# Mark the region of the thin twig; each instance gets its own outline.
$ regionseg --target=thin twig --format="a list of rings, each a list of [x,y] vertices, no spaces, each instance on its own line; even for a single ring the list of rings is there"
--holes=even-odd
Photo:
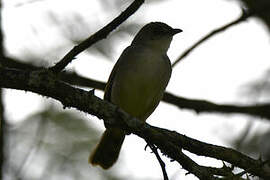
[[[224,31],[230,27],[239,23],[245,20],[253,15],[253,13],[249,12],[247,12],[243,10],[243,12],[241,16],[235,20],[219,28],[214,30],[208,34],[206,35],[189,48],[180,55],[176,61],[172,64],[172,68],[173,67],[182,60],[191,52],[197,47],[203,43],[203,42],[207,40],[211,37],[223,31]]]
[[[158,150],[157,152],[157,147],[154,147],[156,146],[150,143],[151,142],[146,141],[147,145],[146,147],[149,146],[152,151],[155,155],[161,167],[163,175],[163,179],[165,180],[169,180],[166,170],[166,166],[165,168],[166,165],[163,161],[159,155]]]
[[[127,19],[129,17],[136,12],[139,8],[144,2],[144,0],[135,0],[128,8],[112,21],[104,27],[76,46],[63,57],[58,63],[53,66],[49,68],[52,72],[57,73],[63,70],[77,55],[85,50],[100,40],[106,38],[109,33],[111,32]]]

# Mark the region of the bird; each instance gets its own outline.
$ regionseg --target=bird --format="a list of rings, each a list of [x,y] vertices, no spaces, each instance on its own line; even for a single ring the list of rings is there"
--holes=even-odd
[[[135,36],[130,46],[129,46],[122,52],[111,73],[105,88],[104,99],[116,105],[132,116],[140,120],[145,122],[147,118],[151,115],[158,105],[163,96],[166,87],[167,87],[172,71],[170,58],[166,55],[174,35],[183,31],[180,29],[175,29],[162,22],[151,22],[142,27],[140,31]],[[97,165],[104,169],[110,168],[117,161],[122,145],[127,134],[124,130],[116,127],[107,127],[99,143],[89,157],[89,163],[95,166]]]

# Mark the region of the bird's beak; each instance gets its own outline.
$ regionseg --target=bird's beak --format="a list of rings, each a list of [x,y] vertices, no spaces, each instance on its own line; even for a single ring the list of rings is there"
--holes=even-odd
[[[180,29],[173,29],[172,31],[172,35],[178,34],[179,33],[183,31]]]

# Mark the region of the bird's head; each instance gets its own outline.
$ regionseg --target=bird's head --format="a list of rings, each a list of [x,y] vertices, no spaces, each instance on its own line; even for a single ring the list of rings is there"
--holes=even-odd
[[[137,34],[132,42],[132,45],[139,45],[146,46],[149,48],[153,48],[159,51],[163,52],[165,51],[166,53],[168,49],[172,40],[173,36],[178,33],[182,32],[182,30],[180,29],[175,29],[171,27],[164,23],[160,22],[152,22],[150,23],[145,25]]]

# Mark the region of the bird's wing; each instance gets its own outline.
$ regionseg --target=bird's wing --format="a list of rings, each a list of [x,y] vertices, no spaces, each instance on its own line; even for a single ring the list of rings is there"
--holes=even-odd
[[[110,102],[111,100],[111,92],[114,79],[117,71],[118,71],[119,65],[121,61],[121,59],[122,59],[124,58],[120,58],[125,54],[126,54],[128,50],[129,50],[131,46],[130,46],[126,48],[121,55],[117,61],[110,75],[105,88],[104,100],[106,100]]]

